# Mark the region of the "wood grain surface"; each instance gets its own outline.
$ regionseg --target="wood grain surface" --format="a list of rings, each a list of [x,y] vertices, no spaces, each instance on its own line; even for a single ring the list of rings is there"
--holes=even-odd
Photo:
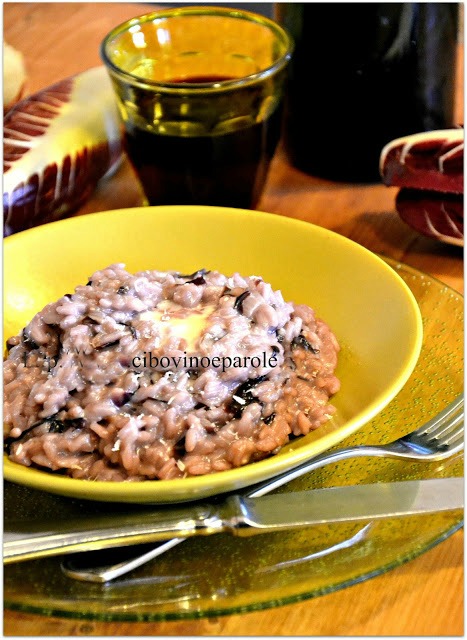
[[[216,636],[392,636],[463,636],[463,532],[459,531],[442,543],[413,561],[374,579],[319,598],[260,612],[189,621],[146,623],[109,623],[42,616],[10,611],[4,611],[4,636]],[[258,209],[307,221],[329,228],[348,237],[373,251],[391,257],[430,274],[460,292],[463,288],[463,253],[461,249],[420,236],[399,219],[394,207],[395,190],[381,185],[357,185],[331,182],[311,177],[291,167],[280,149],[273,163],[266,188]],[[105,34],[117,23],[153,9],[154,5],[130,3],[4,3],[4,39],[24,53],[28,74],[28,94],[70,75],[100,64],[99,45]],[[113,177],[101,185],[77,214],[140,205],[141,192],[131,167],[125,162]],[[456,122],[463,123],[463,46],[460,42],[457,75]]]

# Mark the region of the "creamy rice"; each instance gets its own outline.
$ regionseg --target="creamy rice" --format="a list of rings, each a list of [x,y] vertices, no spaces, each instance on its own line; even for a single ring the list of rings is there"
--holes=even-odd
[[[277,453],[290,439],[306,434],[327,421],[334,411],[328,400],[340,387],[335,374],[339,345],[329,327],[307,306],[285,302],[282,295],[259,277],[227,276],[203,269],[189,276],[173,272],[145,271],[130,275],[123,264],[115,264],[93,274],[86,285],[82,285],[40,311],[19,335],[7,340],[8,356],[4,363],[4,403],[5,443],[11,461],[64,474],[74,478],[116,481],[181,478],[232,469]]]

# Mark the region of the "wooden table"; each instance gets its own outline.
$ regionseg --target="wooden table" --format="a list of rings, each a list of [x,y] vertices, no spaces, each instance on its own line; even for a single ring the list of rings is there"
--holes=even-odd
[[[76,635],[99,636],[152,636],[245,635],[326,636],[419,635],[449,636],[463,634],[463,532],[459,531],[441,544],[410,563],[364,583],[315,599],[266,611],[201,620],[152,623],[107,623],[56,618],[4,611],[4,634],[8,636],[57,636]],[[419,236],[401,221],[394,209],[395,190],[379,185],[361,185],[339,184],[313,178],[291,167],[280,151],[274,160],[266,190],[258,208],[264,211],[301,219],[326,227],[350,238],[371,250],[396,259],[432,275],[459,291],[463,288],[463,250]],[[126,19],[153,9],[146,4],[36,3],[5,3],[4,8],[4,39],[23,52],[29,76],[28,93],[33,92],[65,77],[99,64],[99,43],[111,27]],[[113,178],[101,186],[78,213],[84,213],[140,205],[141,193],[131,168],[125,163]],[[458,69],[457,122],[463,123],[463,71],[460,63]],[[459,61],[463,61],[463,48],[459,46]]]

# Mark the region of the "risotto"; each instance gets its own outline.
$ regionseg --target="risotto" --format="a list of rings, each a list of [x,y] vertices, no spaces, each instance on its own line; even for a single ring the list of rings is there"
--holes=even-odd
[[[325,423],[335,411],[328,399],[340,389],[335,373],[339,344],[328,326],[307,306],[288,302],[259,276],[226,275],[202,269],[188,276],[175,272],[145,271],[130,275],[123,264],[114,264],[93,274],[87,282],[41,310],[20,334],[7,340],[8,355],[4,363],[4,401],[5,447],[11,461],[81,479],[111,481],[135,481],[182,478],[228,470],[275,454],[292,438],[303,435]]]

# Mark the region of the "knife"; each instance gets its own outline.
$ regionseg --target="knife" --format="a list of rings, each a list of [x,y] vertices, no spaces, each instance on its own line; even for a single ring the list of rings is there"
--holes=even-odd
[[[8,563],[69,552],[85,551],[122,546],[172,538],[228,532],[238,536],[244,536],[331,523],[365,521],[464,509],[464,480],[456,477],[451,478],[396,482],[326,488],[299,492],[281,493],[254,498],[231,494],[221,502],[201,503],[145,509],[131,512],[56,521],[14,521],[4,525],[4,562]]]

